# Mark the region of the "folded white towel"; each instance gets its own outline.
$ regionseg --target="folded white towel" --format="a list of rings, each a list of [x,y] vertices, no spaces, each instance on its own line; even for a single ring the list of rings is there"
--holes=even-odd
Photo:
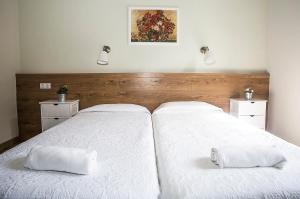
[[[221,168],[241,168],[262,167],[271,167],[282,168],[286,159],[282,154],[273,147],[249,146],[250,147],[242,146],[225,146],[217,148],[212,148],[211,153],[211,161],[217,165]]]
[[[89,174],[94,173],[97,166],[97,151],[88,151],[81,149],[73,148],[69,148],[54,146],[36,146],[32,148],[27,157],[24,166],[30,169],[39,170],[46,170],[61,171],[73,173],[78,174]]]

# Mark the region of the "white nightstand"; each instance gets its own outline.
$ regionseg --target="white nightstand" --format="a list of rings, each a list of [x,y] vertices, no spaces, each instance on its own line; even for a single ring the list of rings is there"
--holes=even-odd
[[[44,101],[39,103],[41,107],[41,117],[42,131],[44,131],[68,119],[78,113],[79,107],[79,100],[70,100],[63,102],[59,102],[54,100],[50,100],[48,101]]]
[[[263,100],[255,99],[251,100],[239,99],[230,99],[230,114],[235,116],[240,119],[245,121],[261,129],[265,130],[266,122],[266,112],[267,100]]]

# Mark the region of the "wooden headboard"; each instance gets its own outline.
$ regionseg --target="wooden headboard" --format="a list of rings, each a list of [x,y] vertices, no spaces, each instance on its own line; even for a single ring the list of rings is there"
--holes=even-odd
[[[269,76],[267,73],[253,74],[235,74],[213,73],[112,73],[105,73],[101,74],[16,74],[17,88],[17,99],[18,115],[19,133],[21,140],[26,140],[41,132],[40,115],[40,111],[39,102],[44,100],[57,99],[56,92],[61,85],[68,85],[69,89],[68,99],[80,99],[80,109],[103,103],[130,103],[139,104],[145,106],[152,111],[162,103],[167,101],[190,100],[198,100],[208,102],[223,108],[225,111],[229,111],[229,99],[232,97],[242,97],[243,91],[246,87],[254,88],[256,97],[261,98],[268,99],[269,93]],[[53,87],[49,90],[39,90],[39,83],[51,83]]]

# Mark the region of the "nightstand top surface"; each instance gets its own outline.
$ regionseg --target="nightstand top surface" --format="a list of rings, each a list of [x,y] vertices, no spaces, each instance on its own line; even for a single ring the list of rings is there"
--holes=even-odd
[[[250,100],[247,100],[243,98],[230,98],[230,100],[239,101],[261,101],[266,102],[269,100],[264,99],[254,98]]]
[[[58,104],[71,104],[79,102],[79,100],[67,100],[64,102],[60,102],[57,100],[47,100],[45,101],[39,102],[39,104],[55,104],[53,103]]]

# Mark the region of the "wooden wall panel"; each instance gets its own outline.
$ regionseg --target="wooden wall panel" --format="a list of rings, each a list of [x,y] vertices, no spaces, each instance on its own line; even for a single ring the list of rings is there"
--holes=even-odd
[[[242,97],[244,88],[251,87],[255,90],[255,97],[268,99],[269,83],[269,75],[264,73],[260,74],[243,74],[189,73],[115,73],[112,74],[106,73],[104,74],[16,74],[17,88],[17,94],[18,116],[20,138],[24,140],[28,139],[41,132],[40,115],[40,111],[39,102],[45,100],[56,99],[56,90],[62,85],[68,85],[69,89],[68,99],[80,99],[80,108],[83,109],[97,104],[106,103],[133,103],[145,106],[152,111],[163,102],[181,100],[196,100],[205,101],[221,107],[227,112],[229,109],[229,99],[232,97]],[[52,83],[52,90],[39,90],[39,83]]]

